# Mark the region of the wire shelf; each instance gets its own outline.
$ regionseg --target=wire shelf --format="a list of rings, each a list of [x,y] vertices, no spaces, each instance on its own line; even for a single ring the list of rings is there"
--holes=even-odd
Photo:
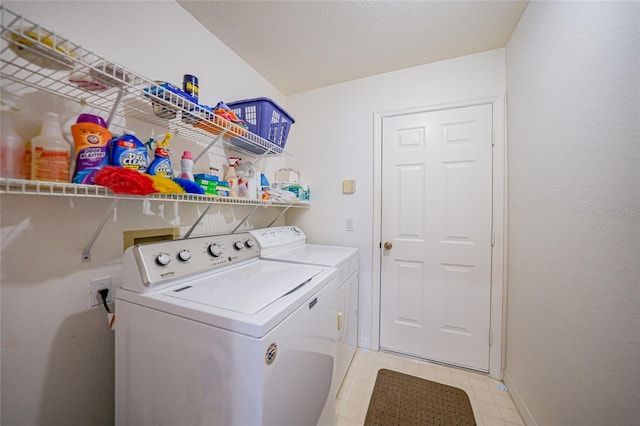
[[[12,96],[19,97],[34,91],[43,91],[90,107],[98,114],[109,116],[108,123],[123,130],[122,126],[114,123],[113,118],[127,119],[132,118],[167,129],[173,133],[187,138],[205,147],[209,147],[213,139],[222,134],[222,144],[255,157],[258,151],[263,156],[274,156],[289,155],[284,149],[257,135],[242,129],[222,117],[214,115],[202,106],[163,88],[158,81],[151,80],[76,44],[56,33],[12,12],[0,5],[1,39],[0,53],[1,61],[0,68],[3,90]],[[244,149],[247,145],[254,150]]]
[[[72,197],[119,199],[151,200],[160,201],[172,201],[232,205],[247,205],[269,207],[290,207],[309,208],[309,203],[305,201],[291,201],[265,200],[216,196],[212,195],[188,194],[153,194],[145,196],[122,194],[117,194],[105,187],[97,185],[89,185],[55,182],[0,178],[0,194],[65,196]]]
[[[45,92],[82,105],[92,113],[108,117],[107,122],[110,129],[123,131],[127,119],[132,118],[154,125],[191,140],[205,148],[197,158],[214,147],[227,146],[256,158],[254,163],[267,156],[290,155],[282,148],[216,115],[212,111],[171,90],[172,86],[148,79],[118,64],[87,50],[54,32],[48,30],[0,5],[0,75],[2,86],[2,102],[12,106],[10,98],[19,98],[34,92]],[[116,194],[105,186],[0,178],[0,194],[37,195],[113,199],[112,203],[81,255],[83,263],[91,260],[91,248],[105,225],[109,215],[121,199],[172,201],[183,203],[204,203],[209,204],[184,237],[188,237],[213,204],[255,206],[242,220],[234,232],[260,207],[282,207],[279,217],[292,207],[309,208],[308,202],[293,200],[264,200],[193,194],[153,194],[146,196]]]

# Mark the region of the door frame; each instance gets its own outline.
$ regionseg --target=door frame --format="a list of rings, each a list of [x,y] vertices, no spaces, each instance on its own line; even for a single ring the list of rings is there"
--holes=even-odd
[[[374,197],[373,214],[373,234],[372,247],[377,254],[373,256],[372,273],[371,345],[373,350],[380,350],[381,250],[380,250],[382,219],[381,215],[382,201],[382,118],[413,113],[419,113],[486,104],[492,104],[493,147],[492,189],[493,193],[492,208],[492,225],[496,243],[492,246],[491,283],[489,376],[500,380],[503,378],[505,351],[506,282],[507,272],[506,250],[507,246],[507,164],[505,104],[504,93],[493,96],[442,104],[438,104],[388,111],[374,112],[374,172],[373,193]]]

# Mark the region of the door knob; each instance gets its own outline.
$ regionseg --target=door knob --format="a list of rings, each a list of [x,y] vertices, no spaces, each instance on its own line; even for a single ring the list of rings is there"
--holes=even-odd
[[[384,249],[387,250],[391,250],[392,248],[392,243],[390,242],[385,242],[384,245]]]

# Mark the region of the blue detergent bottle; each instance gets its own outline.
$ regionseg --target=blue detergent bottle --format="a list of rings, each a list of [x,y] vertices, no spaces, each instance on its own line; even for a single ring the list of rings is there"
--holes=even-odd
[[[169,140],[173,136],[171,133],[167,133],[160,141],[156,143],[156,147],[154,153],[155,155],[153,160],[148,168],[147,173],[150,175],[160,176],[168,178],[173,178],[173,173],[170,158]]]
[[[146,146],[137,138],[133,132],[126,131],[123,135],[112,138],[110,142],[110,163],[111,165],[138,171],[142,173],[146,172],[147,168],[148,159]]]

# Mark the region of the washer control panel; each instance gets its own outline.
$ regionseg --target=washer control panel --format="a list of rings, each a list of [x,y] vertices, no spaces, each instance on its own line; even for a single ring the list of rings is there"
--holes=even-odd
[[[176,279],[182,278],[204,272],[224,268],[238,263],[256,259],[260,256],[260,248],[255,239],[250,233],[238,233],[159,242],[134,246],[125,251],[125,272],[123,278],[123,288],[139,292],[145,292]]]
[[[264,256],[286,249],[304,245],[306,240],[306,236],[301,229],[295,226],[282,226],[278,227],[268,228],[250,231],[261,248],[261,255]]]

